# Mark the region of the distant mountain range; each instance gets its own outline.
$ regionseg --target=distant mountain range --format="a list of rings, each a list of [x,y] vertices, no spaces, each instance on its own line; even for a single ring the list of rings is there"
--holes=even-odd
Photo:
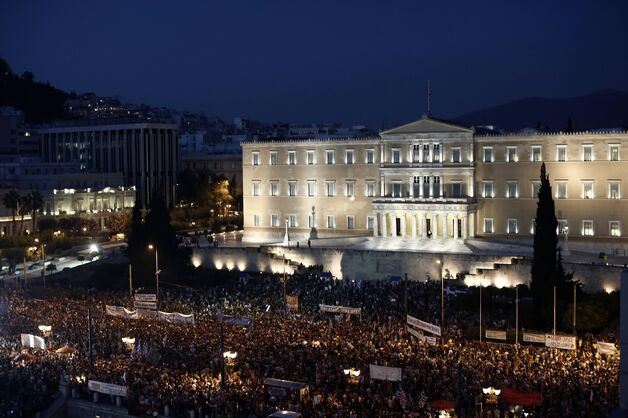
[[[628,128],[628,92],[606,89],[582,96],[562,98],[551,98],[531,97],[464,114],[450,120],[468,126],[493,125],[507,131],[517,131],[524,128],[534,128],[541,127],[550,131],[564,131],[567,127],[570,118],[573,131],[579,131],[609,128]]]

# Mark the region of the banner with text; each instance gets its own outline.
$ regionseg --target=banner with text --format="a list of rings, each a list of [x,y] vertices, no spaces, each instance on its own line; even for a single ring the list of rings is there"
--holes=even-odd
[[[21,334],[21,343],[23,347],[37,348],[40,349],[44,350],[45,348],[45,342],[43,338],[41,337],[35,336],[31,334]]]
[[[352,315],[361,315],[361,308],[357,308],[331,305],[319,304],[320,312],[336,313],[334,314],[342,313]]]
[[[224,315],[218,311],[217,316],[218,321],[222,321],[223,323],[235,325],[243,326],[247,327],[252,325],[253,323],[251,319],[246,317],[243,317],[239,318],[231,316]]]
[[[441,337],[441,329],[439,326],[432,324],[426,322],[413,317],[407,314],[407,324],[412,326],[423,330]]]
[[[576,350],[576,337],[572,336],[556,335],[550,334],[546,334],[545,344],[547,348],[552,348],[572,350]]]
[[[173,313],[158,311],[158,318],[166,322],[173,323],[195,324],[194,314],[190,314],[186,315],[177,312]]]
[[[528,333],[524,332],[523,335],[523,341],[525,342],[536,343],[545,344],[546,339],[545,334],[532,333]]]
[[[88,380],[88,389],[92,391],[115,396],[127,397],[127,387],[119,385],[112,384],[100,382],[92,380]]]
[[[177,312],[171,313],[161,311],[157,311],[145,309],[138,309],[134,311],[129,310],[121,306],[105,305],[106,314],[127,319],[138,319],[155,318],[167,322],[172,323],[195,324],[194,314],[182,314]]]
[[[373,364],[370,364],[369,368],[370,370],[370,375],[371,379],[383,380],[392,381],[401,381],[402,369],[393,367],[381,366]]]
[[[138,315],[137,311],[132,311],[120,306],[105,305],[106,314],[127,319],[137,319]]]
[[[506,341],[507,338],[506,331],[496,330],[486,330],[485,333],[485,337],[488,339],[493,339],[497,340]]]
[[[597,342],[597,351],[599,354],[610,355],[614,355],[618,354],[618,351],[614,343],[601,342]]]
[[[157,308],[157,298],[156,294],[144,294],[136,293],[134,300],[134,305],[135,309],[139,309],[156,310]]]
[[[293,312],[298,312],[299,308],[299,299],[298,295],[286,295],[286,304],[292,313]]]
[[[436,345],[437,342],[436,337],[429,336],[423,335],[422,331],[418,331],[411,327],[407,326],[407,331],[412,335],[419,339],[419,341],[421,341],[427,343],[431,345]]]

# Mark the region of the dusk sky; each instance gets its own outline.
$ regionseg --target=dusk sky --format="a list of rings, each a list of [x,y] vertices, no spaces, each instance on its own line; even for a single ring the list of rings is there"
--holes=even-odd
[[[266,121],[366,123],[375,128],[412,120],[426,111],[426,80],[431,79],[433,115],[443,118],[529,96],[574,96],[605,88],[628,89],[628,2],[624,1],[400,1],[209,1],[162,2],[144,0],[95,2],[3,0],[0,9],[0,55],[19,73],[29,69],[39,81],[48,81],[63,90],[121,96],[123,101],[170,107],[224,117],[242,116]]]

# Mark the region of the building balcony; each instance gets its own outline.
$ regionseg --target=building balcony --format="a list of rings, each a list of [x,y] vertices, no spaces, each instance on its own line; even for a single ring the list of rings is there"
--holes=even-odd
[[[468,196],[454,197],[445,196],[433,197],[415,197],[407,196],[403,197],[383,196],[374,199],[372,203],[387,204],[385,203],[397,204],[401,203],[406,204],[471,204],[476,203],[475,197]]]

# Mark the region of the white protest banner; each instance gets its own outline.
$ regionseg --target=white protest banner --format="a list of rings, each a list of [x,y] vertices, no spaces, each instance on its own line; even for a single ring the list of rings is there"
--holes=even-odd
[[[545,344],[546,338],[545,334],[532,333],[528,333],[524,332],[523,335],[523,341],[525,342],[536,343]]]
[[[572,336],[556,335],[550,334],[546,334],[545,346],[549,348],[554,348],[572,350],[576,350],[576,337]]]
[[[154,302],[134,301],[134,308],[137,309],[156,310],[157,308],[157,304],[158,303]]]
[[[158,311],[158,318],[163,321],[171,323],[175,323],[194,324],[195,322],[193,314],[186,315],[179,313],[170,313]]]
[[[441,329],[439,326],[422,321],[407,314],[407,324],[439,336],[441,336]]]
[[[158,314],[156,310],[146,309],[137,309],[136,311],[139,318],[158,318]]]
[[[43,338],[41,337],[35,336],[31,334],[21,334],[21,343],[23,347],[28,347],[32,348],[45,349],[45,342]]]
[[[137,311],[132,311],[120,306],[105,305],[106,314],[109,315],[119,317],[127,319],[137,319],[138,317]]]
[[[135,301],[146,302],[157,302],[157,298],[156,294],[146,294],[136,293],[135,296]]]
[[[492,339],[505,341],[507,338],[506,331],[494,330],[486,330],[485,335],[487,339]]]
[[[100,382],[92,380],[88,380],[88,389],[92,391],[115,396],[127,397],[127,387],[119,385],[112,384]]]
[[[217,319],[227,324],[230,324],[244,326],[250,326],[252,325],[252,321],[251,319],[246,317],[238,318],[230,316],[224,315],[222,313],[218,313],[217,315]]]
[[[597,342],[597,351],[599,354],[610,355],[614,355],[618,354],[618,351],[614,343],[601,342]]]
[[[436,345],[437,341],[435,337],[423,335],[422,331],[418,331],[415,329],[411,327],[407,326],[407,331],[412,335],[419,339],[419,341],[421,341],[427,343],[431,345]]]
[[[401,368],[389,367],[370,364],[370,375],[371,379],[383,380],[392,381],[401,381]]]
[[[335,314],[342,313],[352,315],[361,315],[361,308],[357,308],[331,305],[319,304],[320,312],[337,313]]]

